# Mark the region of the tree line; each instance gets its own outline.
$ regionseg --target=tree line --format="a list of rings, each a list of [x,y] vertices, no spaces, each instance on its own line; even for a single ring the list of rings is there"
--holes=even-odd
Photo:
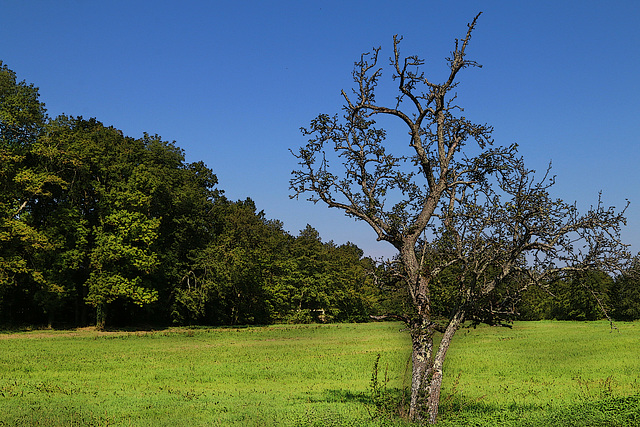
[[[401,311],[407,297],[381,265],[366,257],[357,245],[323,242],[317,231],[309,225],[296,236],[286,232],[281,221],[266,218],[252,200],[228,201],[212,170],[202,162],[186,163],[183,149],[154,135],[133,138],[94,119],[65,116],[50,118],[35,86],[18,80],[16,74],[0,61],[0,324],[88,325],[177,324],[233,325],[290,322],[367,321],[371,315]],[[563,280],[551,285],[549,294],[533,287],[519,303],[520,318],[529,320],[550,318],[588,320],[602,318],[601,303],[618,319],[630,320],[640,318],[636,263],[629,273],[613,278],[601,272],[571,278],[586,285],[577,287]],[[448,307],[446,295],[458,286],[453,273],[446,271],[431,283],[432,293],[443,296],[434,310],[444,315]]]
[[[229,201],[218,187],[216,175],[202,162],[186,163],[183,151],[172,142],[146,134],[141,138],[132,138],[94,119],[63,116],[49,118],[35,86],[18,81],[14,72],[0,63],[0,258],[0,323],[124,325],[143,322],[158,324],[262,324],[284,321],[352,321],[366,319],[375,301],[373,287],[365,272],[369,261],[356,245],[322,242],[318,232],[309,225],[295,237],[285,231],[280,221],[267,219],[251,200]]]

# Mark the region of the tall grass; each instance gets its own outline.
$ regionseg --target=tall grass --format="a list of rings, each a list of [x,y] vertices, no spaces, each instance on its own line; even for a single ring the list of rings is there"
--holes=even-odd
[[[394,412],[408,381],[410,341],[399,323],[378,323],[206,329],[171,329],[157,332],[101,333],[94,331],[35,331],[16,334],[0,333],[0,425],[261,426],[407,426]],[[520,322],[512,330],[484,327],[460,331],[455,337],[446,362],[440,424],[447,426],[469,425],[488,426],[640,425],[640,323],[619,324],[617,331],[610,332],[606,323]]]

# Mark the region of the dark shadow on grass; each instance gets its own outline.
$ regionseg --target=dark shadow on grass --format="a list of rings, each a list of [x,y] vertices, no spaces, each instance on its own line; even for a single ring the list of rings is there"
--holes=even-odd
[[[52,330],[60,331],[58,330],[67,331],[72,331],[76,329],[72,327],[52,328],[41,325],[24,325],[8,324],[0,325],[0,335],[4,334],[8,335],[28,332],[41,331],[54,331]]]
[[[401,422],[408,422],[407,391],[399,388],[386,388],[382,391],[378,390],[377,394],[371,391],[355,393],[347,390],[326,389],[317,401],[332,403],[354,403],[365,407],[371,418],[374,419],[391,421],[392,423]]]
[[[134,325],[136,326],[113,327],[108,326],[101,331],[108,332],[157,332],[164,331],[170,328],[166,326],[154,325]]]
[[[317,400],[330,403],[349,402],[354,402],[364,404],[374,404],[370,393],[361,392],[357,393],[352,392],[347,390],[324,390],[322,398]]]
[[[442,402],[439,412],[438,424],[444,426],[475,425],[473,426],[497,425],[508,427],[545,427],[621,426],[640,426],[640,395],[620,397],[606,397],[601,399],[585,400],[568,405],[550,403],[541,405],[514,402],[510,404],[502,405],[485,403],[478,399],[473,400],[458,396],[448,402]]]
[[[640,394],[628,396],[604,396],[599,399],[586,399],[567,405],[549,403],[540,405],[531,403],[491,404],[479,399],[471,399],[461,395],[444,396],[441,402],[438,420],[438,424],[446,427],[468,425],[478,426],[531,427],[636,426],[640,426]],[[357,403],[368,407],[372,417],[403,418],[402,402],[406,397],[401,389],[387,389],[383,396],[374,397],[371,392],[356,392],[338,389],[328,389],[311,401],[334,403]]]
[[[137,333],[135,332],[148,333],[161,332],[170,329],[170,327],[153,325],[142,325],[122,327],[107,327],[103,329],[99,329],[93,326],[79,327],[66,325],[62,325],[53,327],[48,327],[40,325],[36,326],[30,325],[0,325],[0,335],[8,335],[26,333],[40,332],[44,333],[49,332],[67,332],[72,333],[80,331],[92,331],[114,333]]]

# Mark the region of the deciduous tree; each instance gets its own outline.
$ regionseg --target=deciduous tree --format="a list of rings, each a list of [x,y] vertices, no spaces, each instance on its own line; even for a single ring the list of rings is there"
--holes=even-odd
[[[106,126],[94,119],[71,118],[62,116],[48,124],[41,144],[54,154],[55,163],[47,165],[64,183],[56,193],[51,206],[41,205],[37,211],[41,228],[47,231],[57,243],[56,256],[51,259],[49,275],[78,299],[77,308],[88,303],[97,309],[97,325],[105,327],[107,307],[117,300],[131,302],[140,306],[147,305],[158,298],[157,283],[152,276],[160,262],[156,242],[163,213],[154,207],[155,193],[162,179],[162,171],[156,170],[149,154],[150,140],[126,137],[115,128]]]
[[[42,268],[37,259],[54,248],[46,233],[38,228],[34,220],[34,209],[51,197],[52,188],[64,184],[59,178],[41,167],[49,153],[40,149],[38,141],[46,121],[46,114],[44,105],[39,99],[38,89],[32,85],[17,81],[16,74],[0,61],[0,316],[2,311],[3,293],[38,295],[44,306],[48,306],[47,302],[60,293],[61,288],[45,279]],[[13,315],[9,313],[5,320],[14,321]]]
[[[609,298],[612,309],[612,315],[615,319],[628,321],[640,319],[640,254],[637,254],[632,260],[626,269],[615,280],[610,289]]]
[[[424,61],[417,56],[403,57],[400,52],[401,37],[394,37],[390,60],[391,76],[397,86],[397,97],[389,103],[380,102],[377,96],[383,75],[379,48],[361,56],[353,71],[354,87],[352,93],[342,92],[344,103],[342,117],[320,114],[303,131],[309,142],[294,153],[300,166],[291,179],[292,197],[310,193],[310,200],[343,210],[347,215],[370,225],[379,240],[391,243],[398,251],[398,273],[402,278],[411,310],[397,314],[406,322],[412,338],[412,379],[409,415],[414,420],[436,421],[445,357],[454,334],[465,320],[499,324],[512,318],[521,292],[531,286],[544,286],[566,273],[596,268],[606,271],[615,270],[626,254],[618,236],[625,217],[612,208],[604,208],[600,202],[581,215],[575,205],[552,198],[549,191],[555,179],[547,174],[537,178],[518,155],[516,145],[501,147],[493,144],[491,127],[468,120],[456,100],[456,89],[461,71],[480,66],[466,54],[479,15],[469,24],[464,38],[455,41],[445,78],[438,83],[423,72]],[[437,281],[452,275],[456,277],[455,293],[447,295],[446,319],[442,322],[433,314],[438,294],[432,291]],[[408,134],[406,138],[386,131],[375,122],[397,120]],[[438,347],[433,340],[436,330],[443,334]]]
[[[263,324],[270,323],[273,314],[269,308],[271,304],[267,295],[267,282],[273,273],[278,236],[283,236],[280,224],[267,220],[262,212],[257,212],[254,202],[249,198],[244,201],[232,202],[221,196],[214,205],[214,221],[211,225],[211,242],[195,255],[192,269],[176,289],[174,309],[174,321],[203,321],[216,324]]]

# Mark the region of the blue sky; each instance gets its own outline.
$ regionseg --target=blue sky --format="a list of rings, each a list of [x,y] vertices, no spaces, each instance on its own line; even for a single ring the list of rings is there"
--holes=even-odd
[[[366,225],[345,217],[341,212],[301,200],[289,200],[288,181],[296,163],[288,150],[306,143],[299,129],[320,113],[338,113],[342,104],[340,89],[350,89],[353,62],[374,46],[383,46],[382,57],[389,57],[393,34],[403,35],[402,52],[426,58],[425,72],[436,80],[446,72],[445,58],[453,48],[454,38],[463,36],[467,25],[479,11],[483,11],[467,53],[484,67],[462,72],[458,94],[468,119],[493,125],[496,144],[518,143],[529,167],[542,172],[551,160],[558,179],[554,195],[577,203],[583,211],[596,201],[601,190],[605,204],[622,207],[629,198],[628,225],[623,234],[633,253],[640,251],[640,152],[638,148],[640,125],[640,1],[378,1],[120,1],[36,1],[0,0],[0,57],[21,79],[37,85],[51,117],[62,113],[94,118],[123,130],[129,136],[138,137],[147,132],[174,141],[186,151],[188,161],[202,160],[217,173],[221,187],[232,200],[251,197],[268,217],[283,221],[286,229],[295,234],[308,223],[318,229],[324,240],[352,241],[373,256],[391,256],[394,252],[388,244],[376,241]]]

